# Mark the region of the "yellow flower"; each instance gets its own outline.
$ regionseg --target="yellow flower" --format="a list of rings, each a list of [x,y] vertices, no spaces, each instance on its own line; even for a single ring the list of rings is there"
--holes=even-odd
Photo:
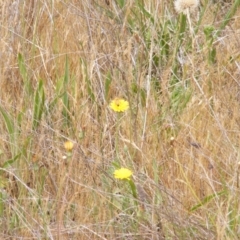
[[[123,112],[127,110],[128,110],[129,106],[129,102],[123,99],[119,98],[115,98],[115,99],[111,101],[110,106],[110,108],[116,112]]]
[[[133,174],[132,171],[126,168],[121,168],[119,169],[114,171],[114,178],[119,179],[125,179],[130,180],[130,178],[132,175]]]
[[[68,151],[72,151],[74,145],[73,142],[69,141],[66,141],[64,144],[64,148]]]

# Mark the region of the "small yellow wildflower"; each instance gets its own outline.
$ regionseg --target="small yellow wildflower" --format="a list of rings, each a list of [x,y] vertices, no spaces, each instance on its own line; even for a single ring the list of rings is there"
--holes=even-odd
[[[119,169],[114,171],[114,178],[119,179],[125,179],[130,180],[130,178],[132,175],[133,174],[132,171],[126,168],[121,168]]]
[[[110,106],[110,108],[116,112],[126,112],[124,111],[128,110],[129,106],[129,102],[123,99],[119,98],[115,98],[115,99],[111,101]]]
[[[74,145],[73,142],[69,141],[66,141],[64,144],[64,148],[68,151],[72,151]]]

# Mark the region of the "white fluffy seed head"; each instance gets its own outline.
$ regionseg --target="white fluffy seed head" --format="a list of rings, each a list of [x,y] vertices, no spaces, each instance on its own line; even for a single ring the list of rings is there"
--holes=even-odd
[[[174,3],[175,9],[178,13],[182,13],[187,14],[188,9],[190,12],[197,8],[199,4],[199,0],[176,0]]]

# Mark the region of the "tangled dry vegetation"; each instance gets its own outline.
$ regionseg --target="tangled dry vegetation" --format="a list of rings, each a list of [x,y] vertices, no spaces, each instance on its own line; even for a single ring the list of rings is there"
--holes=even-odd
[[[239,143],[240,115],[239,111],[240,99],[240,1],[202,1],[198,9],[187,18],[175,12],[173,1],[143,0],[83,0],[51,1],[1,1],[0,86],[0,239],[9,239],[187,239],[240,239],[240,158]],[[126,181],[114,179],[113,171],[121,167],[131,169],[137,192],[135,197]],[[109,108],[109,102],[117,96],[128,100],[130,108],[125,113],[116,113]]]

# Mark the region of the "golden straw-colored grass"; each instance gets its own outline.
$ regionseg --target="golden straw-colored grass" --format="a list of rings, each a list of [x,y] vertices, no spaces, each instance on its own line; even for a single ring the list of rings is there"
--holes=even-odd
[[[198,12],[204,13],[199,24],[196,16],[191,16],[192,26],[200,28],[192,37],[187,21],[182,43],[174,56],[174,50],[177,45],[177,29],[179,18],[172,1],[142,0],[137,1],[105,0],[59,0],[43,1],[0,1],[0,156],[0,239],[142,239],[238,239],[240,235],[240,165],[239,150],[240,116],[239,110],[240,102],[240,8],[209,45],[203,32],[206,26],[213,26],[215,31],[220,28],[228,11],[236,1],[220,1],[214,4],[202,0]],[[137,207],[134,203],[130,188],[126,182],[114,179],[113,171],[120,166],[131,169],[137,192]],[[109,102],[116,97],[120,97],[129,101],[130,109],[123,113],[116,113],[109,108]],[[169,54],[165,55],[158,36],[164,31],[168,34]],[[39,82],[42,82],[45,96],[43,106],[37,100]],[[44,111],[33,128],[34,111],[38,107]],[[209,62],[208,54],[211,48],[216,48],[215,62]],[[73,150],[64,149],[66,140],[74,143]],[[171,81],[176,72],[178,77]],[[173,73],[173,65],[177,70]]]

